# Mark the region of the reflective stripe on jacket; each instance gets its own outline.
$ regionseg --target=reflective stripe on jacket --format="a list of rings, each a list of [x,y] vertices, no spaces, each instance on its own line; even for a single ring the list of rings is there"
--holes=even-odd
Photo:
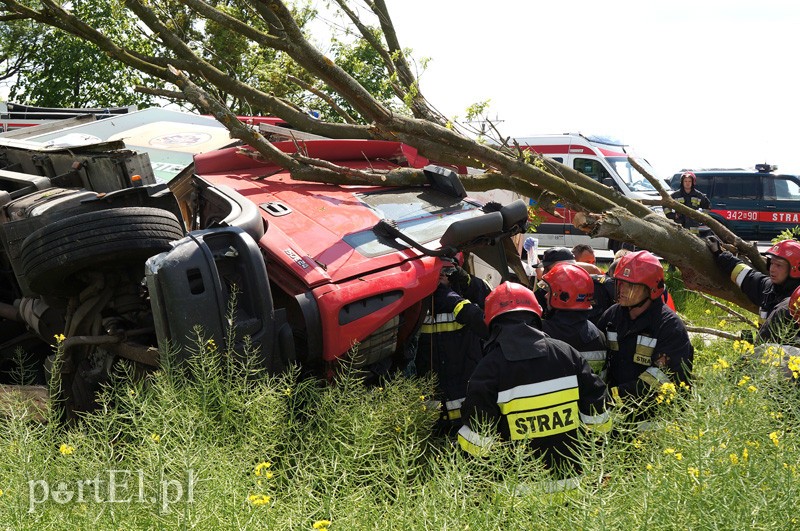
[[[575,349],[563,342],[548,337],[538,329],[523,323],[506,324],[505,336],[496,333],[499,325],[493,325],[493,334],[487,344],[485,356],[477,366],[469,382],[466,399],[462,407],[462,419],[464,423],[458,435],[459,443],[464,450],[474,455],[486,455],[495,440],[526,442],[552,469],[577,468],[575,456],[577,449],[576,429],[581,425],[600,430],[610,429],[611,420],[607,409],[608,397],[605,386]],[[511,344],[515,349],[524,344],[529,353],[504,352]],[[519,341],[508,342],[512,337]],[[491,431],[483,432],[484,427]]]
[[[690,379],[694,350],[683,322],[658,297],[636,320],[631,320],[628,309],[617,304],[611,307],[601,318],[599,325],[606,333],[609,347],[608,370],[608,383],[610,388],[616,388],[621,399],[627,396],[635,397],[642,413],[653,403],[656,393],[663,383],[671,382],[677,385]]]

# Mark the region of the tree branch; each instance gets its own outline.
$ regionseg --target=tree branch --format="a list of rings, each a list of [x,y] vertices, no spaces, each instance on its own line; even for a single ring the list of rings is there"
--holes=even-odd
[[[321,99],[327,104],[348,123],[356,123],[346,110],[340,107],[331,97],[315,87],[290,74],[287,74],[287,79],[292,82],[315,95]]]
[[[701,292],[694,292],[696,293],[714,306],[719,308],[723,310],[729,314],[733,316],[739,321],[750,326],[755,329],[759,328],[757,324],[742,314],[722,304],[710,297]]]
[[[724,339],[733,340],[741,340],[741,334],[734,334],[716,329],[686,325],[687,331],[691,333],[698,333],[716,336]]]
[[[747,257],[751,264],[760,271],[766,271],[766,264],[756,245],[743,240],[718,221],[707,214],[691,208],[678,201],[674,200],[667,191],[663,189],[660,182],[652,176],[631,157],[628,157],[628,162],[651,183],[659,193],[662,199],[658,204],[668,207],[698,222],[707,226],[719,237],[724,241],[732,245],[735,250]]]

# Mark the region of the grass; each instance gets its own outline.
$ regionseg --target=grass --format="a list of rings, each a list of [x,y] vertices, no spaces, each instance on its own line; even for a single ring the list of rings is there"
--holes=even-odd
[[[571,492],[545,493],[541,466],[521,447],[501,447],[487,460],[475,460],[462,453],[451,440],[430,435],[437,413],[424,408],[434,382],[400,377],[380,387],[366,388],[354,374],[343,374],[335,387],[299,379],[296,373],[269,378],[252,367],[232,363],[224,350],[198,336],[197,351],[186,368],[175,367],[167,353],[162,370],[137,383],[123,369],[102,396],[100,409],[73,426],[36,422],[18,413],[0,418],[0,529],[340,529],[642,529],[657,526],[661,529],[769,529],[797,527],[796,501],[800,495],[800,445],[797,437],[800,412],[798,388],[777,373],[771,357],[741,361],[751,351],[747,343],[726,341],[699,342],[695,356],[695,382],[690,391],[664,394],[657,424],[647,432],[619,430],[600,445],[590,440],[581,487]]]

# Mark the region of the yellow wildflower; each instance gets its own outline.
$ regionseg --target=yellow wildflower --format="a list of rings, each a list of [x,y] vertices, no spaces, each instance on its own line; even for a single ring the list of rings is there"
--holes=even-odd
[[[753,392],[757,392],[758,390],[757,386],[751,385],[749,386],[748,386],[747,390],[752,393]]]
[[[710,309],[706,309],[705,312],[705,314],[709,315],[711,314],[711,310]]]
[[[666,455],[673,454],[675,453],[675,449],[673,448],[665,448],[663,452]]]
[[[751,380],[750,376],[743,376],[738,383],[738,386],[742,386],[746,384]]]
[[[727,324],[726,320],[722,319],[724,320],[720,320],[718,324],[719,327],[725,327]]]
[[[0,489],[0,496],[2,496],[4,492],[2,491],[4,490]]]
[[[62,443],[59,448],[59,451],[61,454],[66,456],[74,453],[75,449],[74,447],[65,443]]]
[[[775,447],[779,445],[779,435],[777,431],[772,431],[769,435],[770,440],[774,443]]]
[[[754,345],[744,340],[738,340],[733,342],[734,351],[738,353],[752,353],[754,349]]]
[[[744,448],[742,454],[742,460],[746,461],[748,459],[749,455],[748,449],[746,448]]]
[[[269,473],[268,469],[273,465],[269,462],[260,462],[255,466],[254,471],[255,476],[265,476]]]
[[[730,366],[728,362],[724,359],[719,357],[716,363],[712,364],[712,368],[716,370],[721,370],[728,369]]]
[[[288,387],[284,390],[284,394],[287,396],[291,396],[292,394],[292,389],[289,387]]]
[[[691,478],[697,479],[699,476],[700,472],[698,468],[694,467],[689,467],[687,468],[687,472]]]
[[[796,379],[800,378],[800,356],[790,356],[788,360],[788,364],[787,365],[788,369],[792,372],[792,378]]]
[[[259,506],[267,504],[271,502],[271,497],[267,495],[261,494],[252,494],[248,496],[248,501],[251,505],[255,506]]]
[[[329,520],[317,520],[312,525],[313,529],[320,530],[325,530],[330,526],[332,522]]]
[[[739,458],[737,454],[733,453],[732,452],[729,456],[729,458],[732,464],[734,465],[738,465],[739,461]]]
[[[656,397],[658,404],[665,400],[668,405],[674,399],[677,391],[674,383],[668,382],[661,385],[659,389],[659,395]]]
[[[64,334],[56,334],[54,337],[58,343],[64,342],[66,338]]]
[[[682,453],[678,452],[675,452],[674,456],[676,459],[677,460],[682,460]]]

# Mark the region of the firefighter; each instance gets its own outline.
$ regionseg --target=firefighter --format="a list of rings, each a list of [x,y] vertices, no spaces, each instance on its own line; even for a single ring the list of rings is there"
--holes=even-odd
[[[777,304],[758,331],[758,342],[769,343],[794,344],[800,347],[800,337],[798,337],[800,320],[800,285],[792,293],[790,297]]]
[[[451,288],[448,276],[453,274],[454,264],[443,259],[446,265],[440,270],[439,283],[431,299],[430,307],[421,327],[415,359],[415,368],[417,376],[424,376],[433,373],[437,379],[437,393],[435,406],[441,405],[442,419],[437,427],[438,431],[445,433],[455,432],[460,426],[461,413],[460,409],[466,393],[467,381],[482,356],[482,339],[488,338],[488,330],[484,322],[482,309],[457,293]]]
[[[686,171],[681,176],[681,188],[670,195],[673,199],[695,210],[710,208],[710,202],[707,196],[695,188],[696,182],[696,175],[690,171]],[[686,216],[665,206],[664,213],[667,218],[671,219],[680,225],[694,233],[699,235],[699,223]]]
[[[750,362],[759,367],[780,367],[780,374],[795,385],[800,385],[800,329],[800,287],[797,287],[789,297],[780,302],[770,314],[764,324],[760,329],[758,338],[759,344],[755,346],[752,354],[743,356],[744,362]]]
[[[484,280],[467,272],[463,267],[464,263],[464,254],[460,252],[456,254],[452,264],[445,268],[445,274],[447,275],[450,287],[457,293],[463,297],[483,308],[485,300],[491,290],[491,286]]]
[[[610,430],[611,422],[607,407],[608,395],[604,384],[575,349],[565,343],[546,336],[541,330],[542,309],[529,289],[519,284],[506,281],[492,291],[486,301],[485,321],[490,328],[490,337],[484,349],[484,356],[471,376],[462,410],[464,423],[458,433],[458,440],[462,449],[475,456],[485,456],[496,439],[518,442],[525,441],[562,482],[572,483],[579,469],[576,458],[577,444],[577,430],[580,425],[603,432]],[[490,426],[491,433],[481,433],[481,428]]]
[[[612,306],[602,315],[597,327],[605,332],[609,347],[608,356],[608,384],[615,402],[631,407],[633,421],[646,420],[651,414],[651,408],[664,384],[670,383],[677,387],[689,381],[693,360],[693,350],[686,328],[678,316],[665,305],[662,296],[664,289],[664,270],[658,259],[648,251],[636,251],[621,257],[614,271],[617,303]]]
[[[594,292],[594,283],[592,277],[582,268],[574,264],[558,263],[542,277],[545,285],[547,307],[541,329],[552,338],[564,341],[576,349],[588,363],[594,372],[605,381],[607,346],[605,335],[588,319]]]
[[[536,271],[537,277],[536,287],[534,292],[540,307],[546,307],[546,294],[540,282],[544,275],[552,269],[556,264],[560,263],[575,264],[575,260],[571,250],[564,247],[554,247],[546,250],[543,254],[542,260],[538,266]]]
[[[577,244],[572,249],[572,253],[576,261],[591,264],[596,264],[596,259],[595,255],[594,250],[590,245],[586,244]]]
[[[619,260],[617,257],[610,265],[606,273],[600,274],[591,274],[594,291],[593,289],[592,307],[587,318],[596,326],[600,318],[607,309],[615,303],[615,284],[613,278],[613,273]],[[623,255],[628,253],[626,249]]]
[[[765,275],[755,270],[728,252],[722,250],[719,238],[712,236],[706,239],[706,244],[714,256],[717,266],[730,277],[742,291],[748,299],[759,307],[759,320],[762,324],[768,316],[782,300],[787,299],[800,284],[800,242],[793,240],[784,240],[774,245],[764,253],[767,258],[767,269],[769,274]]]

